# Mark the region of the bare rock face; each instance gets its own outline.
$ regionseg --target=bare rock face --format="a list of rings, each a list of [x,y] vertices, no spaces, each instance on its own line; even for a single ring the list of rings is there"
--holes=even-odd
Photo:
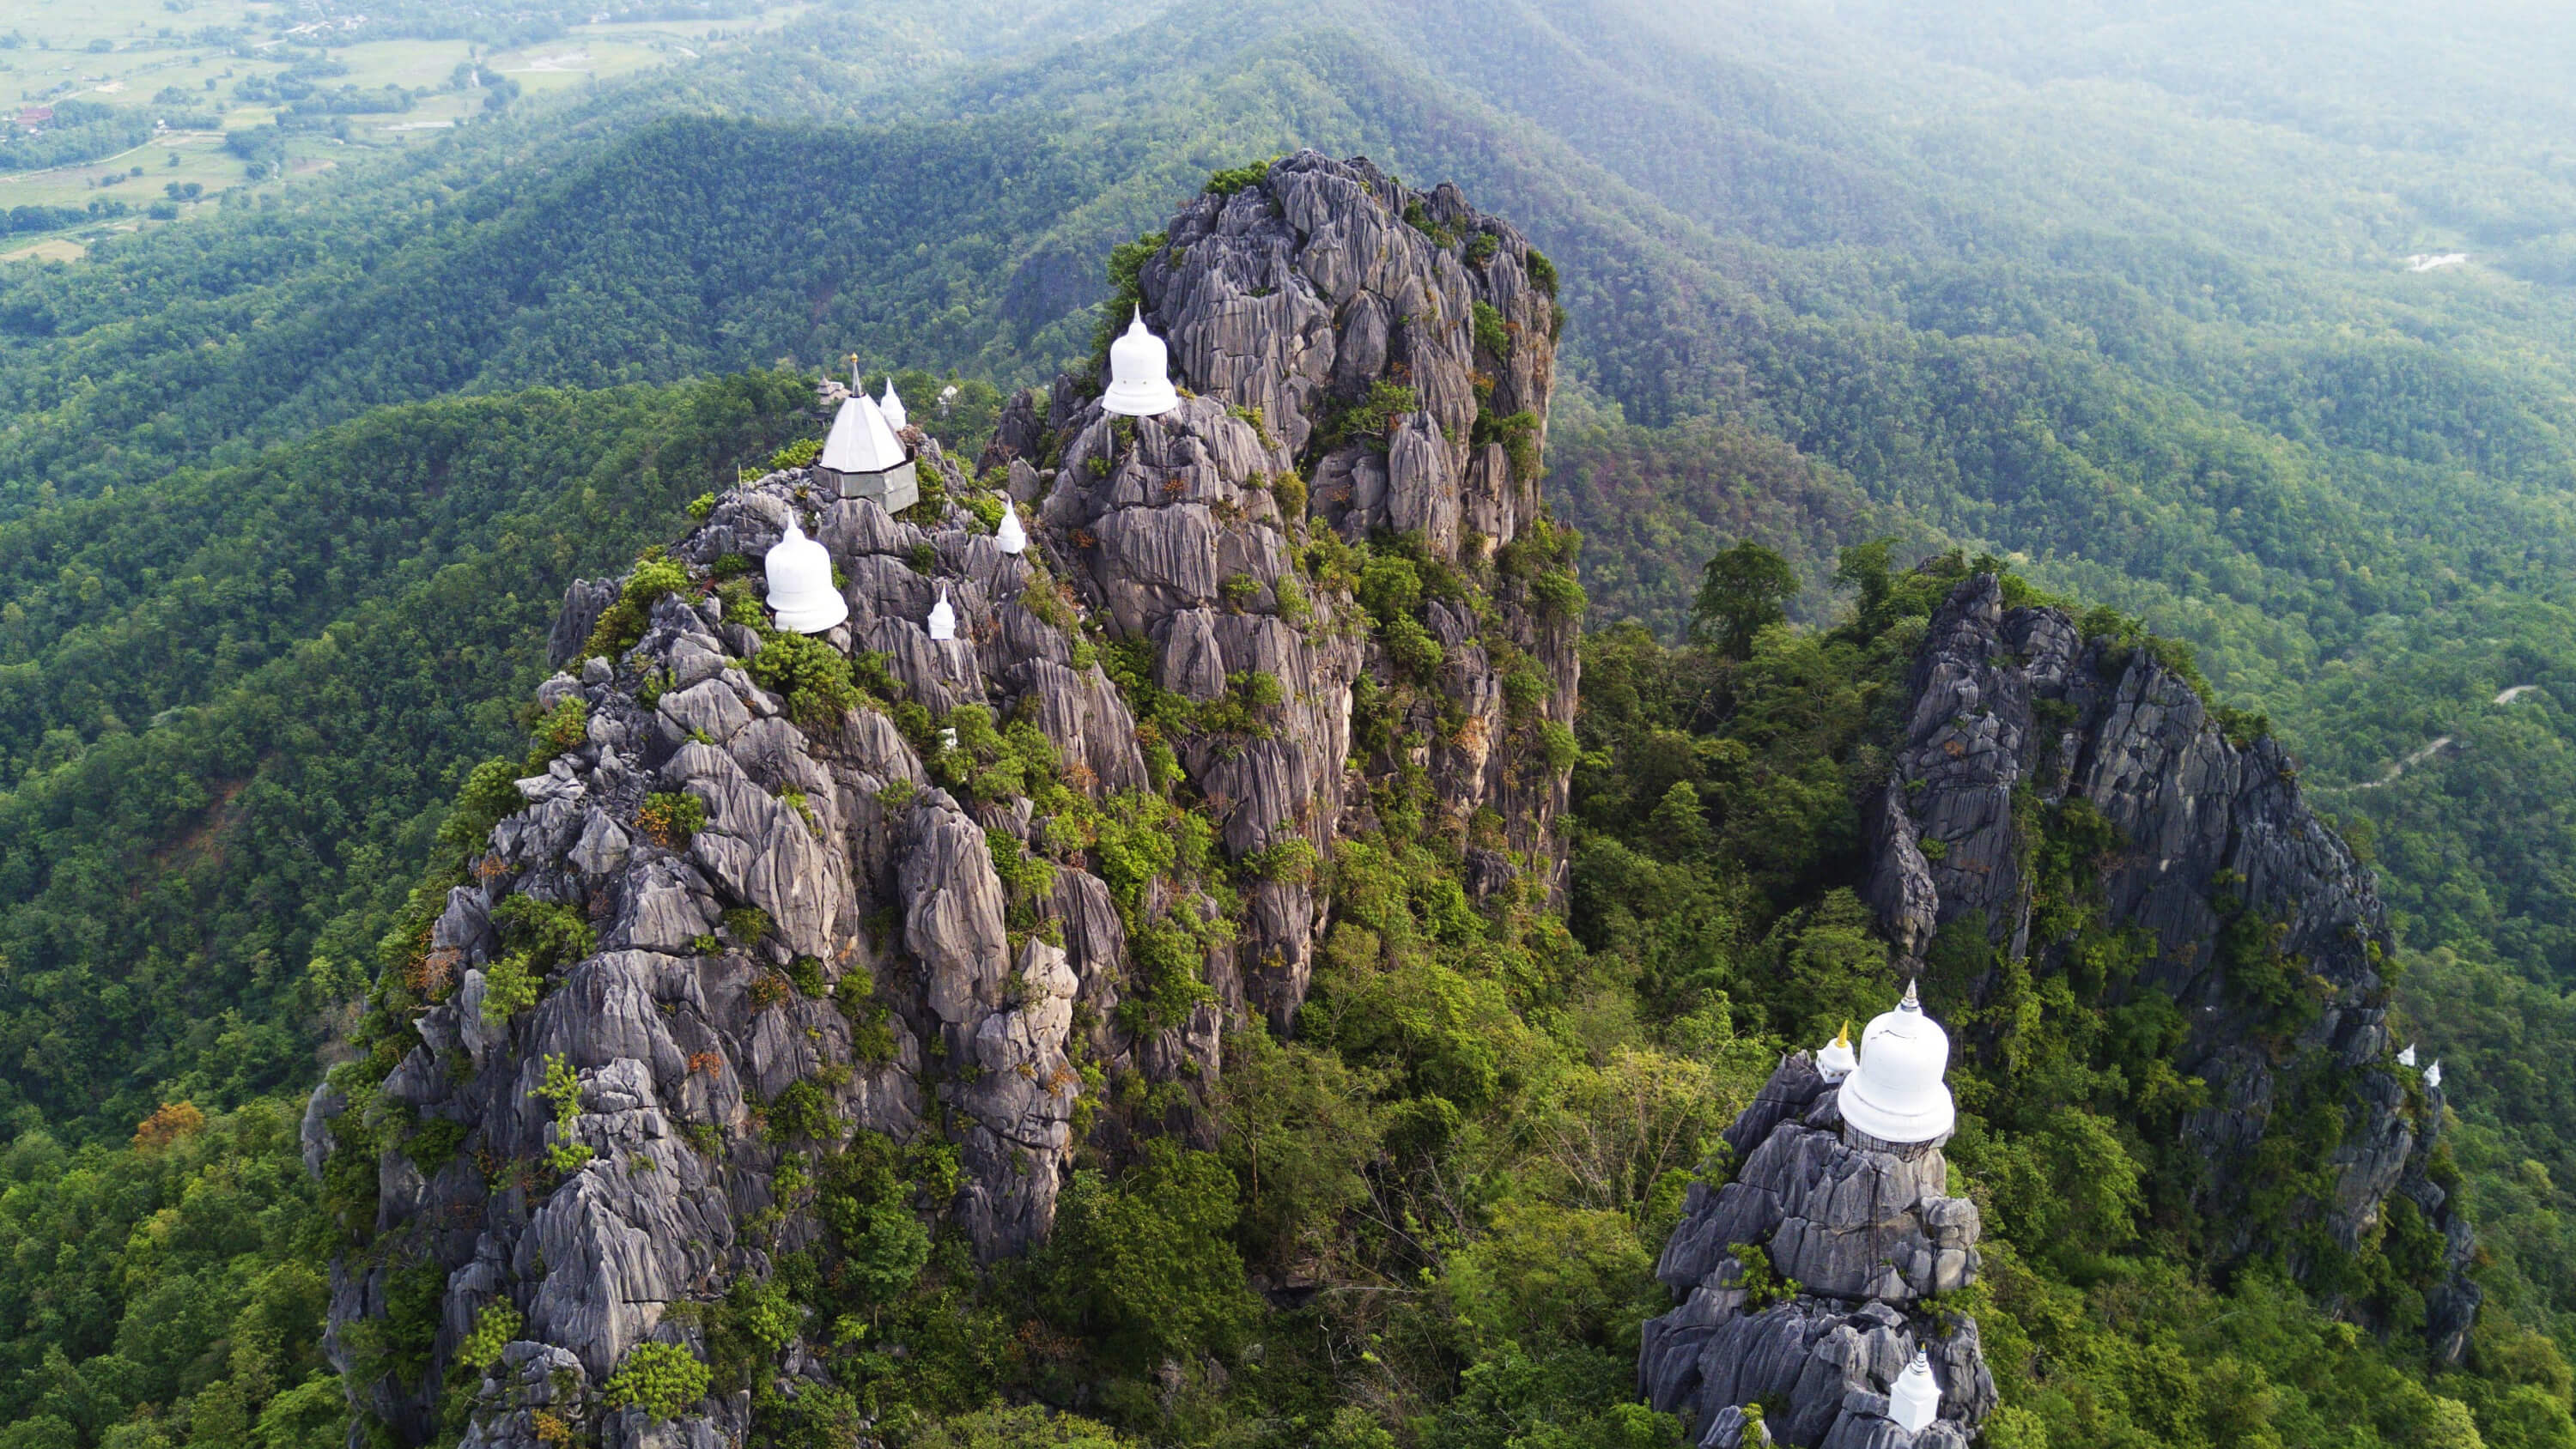
[[[1643,1326],[1639,1386],[1653,1408],[1680,1413],[1700,1444],[1716,1449],[1766,1442],[1843,1449],[1951,1449],[1965,1445],[1998,1401],[1973,1319],[1922,1303],[1974,1283],[1979,1219],[1973,1203],[1943,1195],[1947,1172],[1939,1141],[1902,1145],[1879,1142],[1842,1123],[1837,1088],[1824,1082],[1805,1051],[1789,1055],[1725,1135],[1742,1166],[1723,1187],[1694,1184],[1656,1270],[1681,1306]],[[1943,1394],[1936,1422],[1910,1434],[1888,1417],[1888,1392],[1919,1347],[1927,1353]],[[1758,1432],[1747,1437],[1754,1405],[1765,1406]],[[1748,1274],[1746,1249],[1761,1270]]]
[[[2253,1189],[2253,1152],[2271,1133],[2323,1118],[2337,1130],[2304,1148],[2326,1171],[2299,1209],[2348,1252],[2376,1232],[2395,1192],[2443,1239],[2444,1276],[2426,1287],[2429,1333],[2439,1361],[2459,1362],[2481,1293],[2464,1274],[2474,1247],[2469,1226],[2431,1174],[2442,1101],[2393,1062],[2386,1017],[2390,991],[2376,964],[2393,943],[2370,875],[2300,797],[2292,764],[2270,735],[2233,742],[2189,682],[2145,648],[2113,638],[2086,639],[2063,610],[2006,607],[1996,577],[1965,582],[1932,621],[1912,678],[1913,706],[1883,793],[1863,810],[1872,848],[1871,896],[1892,939],[1919,961],[1943,932],[1978,934],[1994,952],[2041,960],[2066,943],[2034,938],[2028,831],[2040,812],[2087,806],[2108,833],[2098,864],[2106,918],[2151,932],[2158,950],[2129,989],[2170,995],[2190,1023],[2177,1065],[2208,1083],[2207,1104],[2182,1124],[2210,1164],[2201,1203],[2229,1255],[2250,1251],[2257,1220],[2242,1209]]]
[[[677,588],[577,583],[548,643],[560,672],[538,691],[550,723],[574,716],[382,987],[372,1055],[315,1094],[303,1131],[307,1164],[358,1212],[333,1270],[330,1350],[396,1440],[528,1449],[569,1432],[613,1445],[740,1446],[752,1431],[749,1394],[711,1397],[666,1420],[620,1402],[613,1379],[647,1343],[705,1355],[702,1307],[770,1274],[776,1254],[835,1249],[809,1168],[865,1133],[954,1149],[955,1194],[913,1208],[959,1227],[986,1261],[1022,1252],[1049,1234],[1090,1085],[1123,1075],[1202,1084],[1222,1069],[1223,1033],[1260,1017],[1292,1030],[1330,908],[1320,868],[1339,841],[1372,828],[1367,787],[1409,770],[1430,783],[1426,828],[1449,832],[1485,894],[1562,892],[1564,776],[1543,739],[1571,722],[1575,677],[1571,577],[1536,502],[1556,316],[1524,240],[1445,189],[1425,195],[1310,152],[1253,187],[1186,207],[1143,279],[1147,319],[1168,335],[1191,397],[1158,419],[1105,417],[1076,378],[1015,404],[981,479],[911,431],[926,501],[895,518],[792,467],[728,491],[654,569]],[[850,616],[813,641],[776,633],[760,601],[759,562],[792,523],[826,548]],[[1141,873],[1097,839],[1131,821],[1211,841],[1209,864]],[[1366,543],[1432,584],[1364,607],[1353,590]],[[811,688],[815,660],[849,661],[858,705]],[[1004,554],[989,520],[1022,506],[1032,547]],[[829,1379],[818,1357],[790,1344],[781,1384]],[[1174,940],[1203,956],[1181,991],[1170,982]],[[944,594],[956,636],[931,639],[924,620]],[[1155,1124],[1115,1123],[1110,1148]]]

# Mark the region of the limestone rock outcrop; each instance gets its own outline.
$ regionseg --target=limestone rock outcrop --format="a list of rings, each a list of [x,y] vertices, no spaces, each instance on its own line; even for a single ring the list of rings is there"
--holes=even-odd
[[[1337,841],[1371,829],[1370,785],[1413,771],[1430,782],[1426,827],[1450,833],[1484,894],[1560,895],[1565,768],[1543,741],[1573,718],[1575,596],[1537,502],[1556,311],[1525,240],[1446,189],[1410,193],[1368,165],[1303,153],[1248,188],[1191,202],[1141,279],[1146,319],[1172,339],[1185,400],[1164,417],[1111,419],[1075,377],[1013,405],[980,477],[912,428],[924,499],[899,518],[797,466],[730,488],[653,568],[665,586],[585,580],[568,591],[537,706],[578,736],[556,739],[382,987],[368,1055],[314,1095],[304,1126],[305,1161],[345,1201],[372,1201],[332,1269],[330,1351],[395,1440],[528,1449],[575,1429],[614,1449],[747,1443],[752,1396],[719,1392],[664,1420],[616,1403],[612,1379],[645,1343],[705,1355],[704,1309],[787,1253],[832,1250],[808,1166],[865,1133],[955,1150],[955,1193],[913,1209],[957,1225],[987,1261],[1043,1241],[1098,1085],[1129,1075],[1197,1090],[1223,1070],[1223,1034],[1260,1016],[1293,1024],[1331,907],[1321,863]],[[814,642],[774,631],[759,601],[757,563],[793,524],[825,548],[850,615],[817,639],[860,702],[814,689]],[[1222,877],[1115,872],[1093,848],[1104,821],[1204,822]],[[1339,539],[1375,543],[1438,586],[1362,607]],[[1183,990],[1130,947],[1139,930],[1204,953]],[[1021,506],[1032,546],[1005,554],[992,532],[999,507]],[[795,1343],[782,1354],[782,1393],[830,1375]],[[1102,1151],[1164,1124],[1099,1121]],[[944,591],[956,636],[934,640],[923,621]],[[498,1326],[513,1331],[487,1362],[461,1361]]]
[[[1698,1445],[1718,1449],[1768,1442],[1828,1449],[1963,1449],[1997,1401],[1974,1320],[1924,1301],[1969,1286],[1978,1271],[1979,1214],[1967,1199],[1947,1197],[1942,1141],[1891,1145],[1843,1123],[1838,1096],[1803,1050],[1786,1057],[1725,1137],[1740,1167],[1722,1187],[1694,1184],[1655,1271],[1681,1304],[1643,1327],[1639,1368],[1641,1390],[1653,1408],[1680,1413]],[[1889,1417],[1888,1393],[1919,1347],[1928,1353],[1942,1396],[1936,1422],[1910,1433]]]
[[[2008,606],[1990,574],[1964,582],[1931,622],[1911,679],[1911,707],[1883,790],[1863,810],[1873,866],[1868,890],[1890,938],[1919,962],[1941,931],[1980,931],[1995,952],[2041,960],[2067,943],[2034,938],[2025,802],[2046,811],[2077,801],[2095,811],[2117,844],[2098,861],[2106,917],[2151,932],[2157,949],[2129,989],[2170,995],[2190,1023],[2176,1066],[2208,1083],[2207,1102],[2182,1127],[2210,1164],[2201,1203],[2227,1257],[2253,1251],[2252,1156],[2268,1134],[2321,1109],[2340,1125],[2304,1211],[2348,1251],[2375,1233],[2392,1193],[2402,1194],[2443,1240],[2444,1277],[2426,1288],[2428,1331],[2438,1361],[2459,1362],[2481,1293],[2465,1271],[2475,1247],[2468,1222],[2430,1174],[2442,1101],[2393,1060],[2386,1018],[2391,994],[2377,963],[2394,945],[2370,874],[2301,797],[2292,762],[2265,730],[2234,740],[2187,678],[2135,639],[2087,636],[2062,609]]]
[[[1475,211],[1451,185],[1412,193],[1365,160],[1335,161],[1308,150],[1274,163],[1262,181],[1185,206],[1138,275],[1142,317],[1168,343],[1184,401],[1171,414],[1134,420],[1103,413],[1081,378],[1014,400],[984,464],[1010,470],[1015,494],[1042,499],[1041,518],[1083,601],[1126,638],[1151,642],[1156,684],[1202,704],[1249,680],[1277,680],[1285,698],[1265,738],[1190,731],[1173,742],[1190,781],[1220,814],[1227,849],[1241,857],[1299,837],[1320,848],[1342,831],[1361,786],[1410,766],[1427,770],[1443,827],[1466,836],[1480,894],[1518,882],[1561,904],[1567,856],[1556,822],[1566,803],[1566,774],[1539,750],[1506,748],[1544,726],[1571,727],[1577,678],[1576,620],[1514,575],[1515,545],[1536,519],[1557,320],[1551,270],[1509,224]],[[1484,585],[1478,601],[1428,599],[1418,612],[1441,660],[1389,724],[1393,747],[1354,752],[1353,691],[1364,677],[1390,695],[1402,676],[1351,601],[1319,591],[1299,547],[1308,526],[1355,543],[1398,534],[1426,560]],[[1327,901],[1300,881],[1258,882],[1235,970],[1217,983],[1227,1009],[1245,1006],[1284,1026],[1303,999]],[[1517,679],[1538,685],[1516,704],[1504,685]]]

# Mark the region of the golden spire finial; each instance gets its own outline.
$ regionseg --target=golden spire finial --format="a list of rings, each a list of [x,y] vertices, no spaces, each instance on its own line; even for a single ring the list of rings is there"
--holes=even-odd
[[[1847,1017],[1843,1022],[1840,1030],[1832,1045],[1848,1048],[1850,1044],[1850,1022]]]

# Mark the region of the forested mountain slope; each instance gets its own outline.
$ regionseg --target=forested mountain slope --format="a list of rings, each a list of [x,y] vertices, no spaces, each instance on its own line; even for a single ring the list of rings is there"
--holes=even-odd
[[[2544,25],[2525,53],[2390,6],[2203,7],[1934,9],[1458,3],[1433,6],[825,7],[750,52],[580,97],[561,142],[499,120],[278,206],[119,241],[87,263],[0,275],[0,695],[11,833],[0,869],[0,1087],[19,1127],[114,1142],[167,1098],[219,1111],[307,1077],[467,762],[506,744],[555,585],[677,532],[678,506],[812,426],[802,379],[570,396],[529,394],[838,358],[1028,381],[1088,351],[1104,256],[1225,168],[1311,142],[1425,183],[1457,178],[1555,259],[1567,312],[1548,455],[1558,515],[1582,525],[1595,627],[1632,614],[1677,637],[1704,558],[1747,533],[1781,546],[1808,581],[1793,617],[1832,628],[1847,611],[1830,580],[1845,544],[1893,535],[1901,558],[1988,547],[2039,585],[2128,609],[2194,644],[2221,701],[2272,715],[2319,809],[2353,822],[2396,914],[2401,1025],[2451,1062],[2460,1154],[2508,1321],[2563,1325],[2576,1300],[2565,1105],[2548,1064],[2573,1049],[2576,619],[2569,602],[2568,175],[2547,144],[2557,98],[2518,63],[2564,41]],[[33,1373],[48,1343],[113,1344],[106,1298],[61,1319],[68,1287],[31,1288],[12,1350]],[[1759,913],[1705,956],[1749,983],[1807,969]],[[1772,842],[1741,834],[1720,875],[1849,849],[1825,816]],[[121,1402],[168,1404],[218,1380],[170,1362]],[[1845,700],[1858,677],[1791,651],[1782,677]],[[113,1169],[175,1195],[194,1168],[123,1155]],[[1838,787],[1824,752],[1784,775],[1821,812]],[[57,1148],[30,1136],[15,1179],[55,1191]],[[2349,789],[2441,735],[2455,742],[2385,788]],[[1727,758],[1713,735],[1689,749],[1699,789]],[[1639,769],[1669,785],[1676,743],[1660,738]],[[2415,274],[2406,257],[2451,249],[2470,264]],[[1705,716],[1677,703],[1664,731],[1705,734]]]
[[[507,738],[562,583],[667,533],[686,500],[731,477],[736,462],[812,425],[803,381],[758,375],[676,388],[458,399],[379,413],[245,466],[179,471],[150,489],[61,507],[14,526],[1,684],[12,742],[1,799],[0,1036],[13,1067],[1,1089],[16,1129],[121,1136],[164,1099],[233,1103],[304,1080],[335,1005],[353,994],[458,781],[458,766]]]

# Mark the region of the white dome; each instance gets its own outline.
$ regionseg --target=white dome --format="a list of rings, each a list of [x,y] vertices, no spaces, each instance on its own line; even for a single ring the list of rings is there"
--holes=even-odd
[[[881,413],[890,428],[898,432],[907,426],[907,413],[889,374],[879,404]]]
[[[844,621],[850,612],[846,601],[833,583],[831,561],[823,545],[805,536],[792,522],[784,538],[767,552],[764,560],[770,603],[781,629],[804,634],[823,633]]]
[[[1014,508],[1006,503],[1003,518],[995,534],[999,550],[1008,555],[1017,555],[1024,552],[1027,542],[1027,536]]]
[[[1912,983],[1897,1008],[1874,1019],[1864,1031],[1858,1068],[1840,1087],[1839,1107],[1845,1122],[1858,1131],[1885,1142],[1903,1144],[1930,1141],[1950,1133],[1955,1123],[1955,1104],[1943,1080],[1949,1048],[1946,1033],[1922,1011]]]
[[[1816,1064],[1819,1073],[1828,1084],[1839,1083],[1856,1069],[1858,1059],[1850,1040],[1850,1022],[1846,1021],[1837,1037],[1817,1052]]]
[[[1168,353],[1165,343],[1145,328],[1139,307],[1127,332],[1116,339],[1110,349],[1110,381],[1101,401],[1105,412],[1133,416],[1155,416],[1177,407],[1179,398],[1168,378]]]
[[[956,625],[955,613],[949,602],[944,584],[939,596],[927,618],[926,625],[930,639],[934,641],[948,641],[955,639]]]
[[[1909,1433],[1919,1432],[1932,1423],[1937,1416],[1941,1394],[1937,1381],[1929,1365],[1927,1353],[1919,1347],[1916,1355],[1891,1388],[1889,1417]]]

